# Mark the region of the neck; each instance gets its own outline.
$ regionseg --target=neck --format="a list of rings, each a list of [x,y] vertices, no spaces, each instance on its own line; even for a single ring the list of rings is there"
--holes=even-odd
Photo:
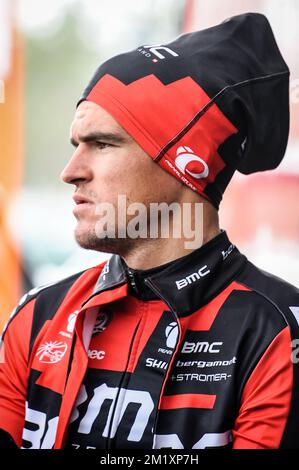
[[[206,243],[220,233],[217,211],[208,203],[203,203],[203,215],[201,235],[199,238],[198,243],[194,242],[190,243],[190,239],[184,237],[178,238],[163,238],[139,240],[138,245],[131,247],[130,251],[126,253],[123,257],[127,265],[131,268],[141,270],[150,269],[165,264],[188,254]]]

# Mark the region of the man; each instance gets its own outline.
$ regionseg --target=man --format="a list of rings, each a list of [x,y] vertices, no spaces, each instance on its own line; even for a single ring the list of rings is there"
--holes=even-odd
[[[299,425],[299,369],[295,347],[298,334],[299,293],[296,288],[252,265],[229,240],[218,224],[218,207],[224,190],[236,169],[246,174],[276,167],[283,158],[288,136],[288,69],[281,56],[266,18],[258,14],[245,14],[233,18],[215,27],[182,36],[167,45],[142,47],[107,61],[96,72],[79,103],[71,129],[71,140],[76,150],[61,176],[64,181],[75,186],[76,239],[83,248],[114,253],[109,261],[50,286],[34,290],[24,297],[9,321],[3,336],[0,376],[0,424],[3,448],[15,445],[27,448],[83,448],[116,449],[159,448],[194,449],[214,447],[253,448],[298,448],[297,430]],[[189,204],[189,220],[200,231],[195,204],[203,205],[202,243],[190,250],[188,236],[151,237],[151,216],[145,215],[145,236],[128,236],[135,209],[141,204],[147,209],[154,203],[176,204],[183,210]],[[118,204],[119,195],[125,195],[130,210],[124,215]],[[156,222],[160,231],[165,228],[161,213]],[[179,222],[175,211],[169,211],[171,222]]]

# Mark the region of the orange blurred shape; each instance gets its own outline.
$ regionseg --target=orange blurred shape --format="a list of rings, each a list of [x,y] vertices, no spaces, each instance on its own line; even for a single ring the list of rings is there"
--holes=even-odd
[[[10,70],[4,81],[5,100],[0,105],[0,260],[1,264],[0,283],[0,328],[2,329],[4,323],[15,305],[21,293],[21,280],[20,255],[18,247],[12,236],[8,223],[8,217],[11,203],[20,189],[21,181],[23,154],[24,147],[23,140],[23,46],[21,36],[15,31],[12,32],[12,47],[10,65]]]

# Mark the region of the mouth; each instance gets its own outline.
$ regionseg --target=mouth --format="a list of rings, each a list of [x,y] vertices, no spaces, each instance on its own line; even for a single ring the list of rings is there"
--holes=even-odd
[[[74,203],[75,201],[75,206],[73,210],[73,213],[76,218],[82,217],[84,213],[85,215],[93,205],[94,203],[90,200],[86,198],[83,196],[76,194],[74,194],[73,197]]]
[[[73,194],[73,199],[76,205],[76,206],[89,204],[93,204],[93,202],[86,198],[82,196],[75,194],[74,196]]]

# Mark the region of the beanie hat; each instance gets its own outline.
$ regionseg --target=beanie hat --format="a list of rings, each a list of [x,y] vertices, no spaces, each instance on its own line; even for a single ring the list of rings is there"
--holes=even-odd
[[[87,100],[97,103],[113,116],[155,162],[182,182],[207,199],[218,209],[224,191],[235,171],[247,174],[275,168],[282,160],[287,144],[289,128],[289,70],[277,46],[270,24],[264,14],[246,13],[231,18],[214,27],[182,35],[170,43],[159,45],[143,45],[131,51],[116,56],[103,63],[96,71],[78,103]]]

